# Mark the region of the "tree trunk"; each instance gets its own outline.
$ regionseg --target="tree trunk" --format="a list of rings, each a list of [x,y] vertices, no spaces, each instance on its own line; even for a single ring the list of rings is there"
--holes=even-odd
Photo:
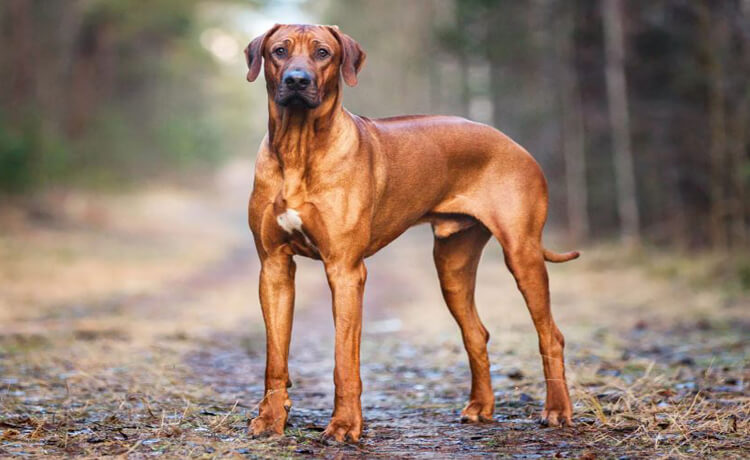
[[[725,222],[727,211],[727,205],[724,194],[725,180],[724,168],[726,164],[728,142],[727,138],[725,88],[725,78],[721,54],[726,46],[726,23],[720,18],[714,19],[711,14],[712,2],[705,0],[699,4],[699,20],[703,43],[702,50],[705,74],[707,81],[707,105],[708,111],[710,179],[709,188],[710,203],[709,230],[712,246],[717,249],[726,249],[728,244]]]
[[[500,6],[495,4],[489,7],[485,18],[487,30],[484,44],[486,53],[487,63],[489,67],[489,94],[492,107],[492,124],[499,129],[508,125],[504,123],[503,104],[504,100],[503,87],[503,79],[504,75],[503,62],[500,47],[492,45],[498,43],[502,43],[502,29],[499,14]]]
[[[731,245],[742,248],[746,247],[748,243],[747,214],[747,194],[745,184],[746,169],[749,165],[746,155],[748,144],[748,126],[750,126],[750,83],[746,77],[750,72],[750,0],[743,0],[736,12],[734,27],[738,34],[737,67],[738,72],[735,76],[736,90],[738,94],[735,111],[731,121],[729,133],[732,141],[729,151],[731,163],[731,192],[732,200],[730,209],[731,225]]]
[[[23,120],[33,108],[36,102],[35,97],[36,88],[35,67],[34,29],[33,16],[31,10],[31,2],[24,0],[8,0],[6,7],[6,12],[8,16],[10,53],[8,64],[10,69],[9,106],[11,107],[10,116],[13,121],[17,123]]]
[[[428,70],[427,75],[429,88],[428,97],[429,99],[428,104],[430,113],[438,113],[442,112],[442,99],[441,95],[442,91],[441,58],[439,50],[431,36],[433,32],[432,26],[437,23],[437,15],[435,10],[436,6],[433,2],[427,2],[424,6],[426,10],[425,14],[428,18],[428,27],[425,27],[423,41],[428,44],[430,57],[426,61]]]
[[[589,237],[589,222],[587,210],[588,197],[587,191],[584,131],[580,92],[574,57],[574,30],[575,26],[574,3],[557,2],[556,34],[558,71],[560,79],[558,87],[562,121],[561,130],[565,167],[567,212],[570,237],[573,243],[579,243]]]
[[[730,212],[732,223],[732,246],[743,247],[747,246],[748,241],[746,217],[747,195],[745,188],[745,178],[747,161],[745,157],[748,140],[748,126],[750,126],[750,89],[746,88],[744,94],[740,96],[739,106],[733,120],[733,142],[730,150],[732,173],[731,181],[732,185],[732,200]]]
[[[458,54],[459,76],[459,86],[460,98],[459,103],[462,116],[469,118],[471,109],[471,93],[469,49],[464,45]],[[465,15],[467,14],[462,11],[458,11],[456,15],[457,21],[457,28],[464,35],[468,27]]]
[[[617,204],[623,243],[636,246],[640,244],[639,215],[633,157],[631,148],[630,129],[624,62],[624,39],[622,15],[622,2],[618,0],[603,0],[602,7],[606,61],[606,81],[617,187]]]

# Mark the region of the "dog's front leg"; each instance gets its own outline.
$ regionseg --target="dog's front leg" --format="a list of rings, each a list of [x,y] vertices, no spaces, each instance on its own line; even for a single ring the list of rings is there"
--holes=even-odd
[[[289,348],[293,317],[295,264],[290,255],[281,253],[266,256],[262,263],[260,282],[260,300],[265,323],[267,344],[266,353],[265,394],[259,406],[259,416],[252,420],[251,427],[253,435],[272,434],[283,434],[288,412],[292,406],[286,389],[289,385],[288,366]]]
[[[333,310],[335,329],[335,368],[334,372],[335,396],[333,416],[323,436],[341,442],[347,439],[357,443],[362,431],[362,418],[360,397],[362,389],[360,374],[360,345],[362,321],[362,302],[366,273],[364,262],[360,260],[355,263],[326,263],[326,272],[333,299]]]

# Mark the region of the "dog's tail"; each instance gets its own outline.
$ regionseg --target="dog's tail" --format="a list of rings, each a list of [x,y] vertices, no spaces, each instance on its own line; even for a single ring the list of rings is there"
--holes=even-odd
[[[552,251],[543,248],[543,252],[544,258],[547,262],[558,263],[566,262],[577,258],[581,255],[579,251],[574,251],[563,253],[556,253]]]

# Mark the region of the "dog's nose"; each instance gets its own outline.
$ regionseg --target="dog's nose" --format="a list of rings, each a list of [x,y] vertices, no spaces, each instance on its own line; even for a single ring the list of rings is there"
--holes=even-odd
[[[310,85],[312,79],[311,75],[307,72],[303,70],[299,69],[294,69],[292,70],[287,70],[283,75],[282,79],[285,85],[291,89],[298,90],[302,90],[306,88]]]

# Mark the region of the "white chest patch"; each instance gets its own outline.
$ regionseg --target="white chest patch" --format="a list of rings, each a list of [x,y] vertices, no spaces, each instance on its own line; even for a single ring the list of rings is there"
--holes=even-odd
[[[302,235],[308,247],[313,248],[317,253],[318,249],[303,230],[302,226],[303,222],[298,211],[292,208],[288,208],[285,212],[277,216],[277,223],[284,231],[291,235],[296,231]]]
[[[285,212],[277,216],[277,222],[280,227],[285,231],[291,235],[295,230],[302,233],[302,220],[298,212],[294,209],[288,208]]]

